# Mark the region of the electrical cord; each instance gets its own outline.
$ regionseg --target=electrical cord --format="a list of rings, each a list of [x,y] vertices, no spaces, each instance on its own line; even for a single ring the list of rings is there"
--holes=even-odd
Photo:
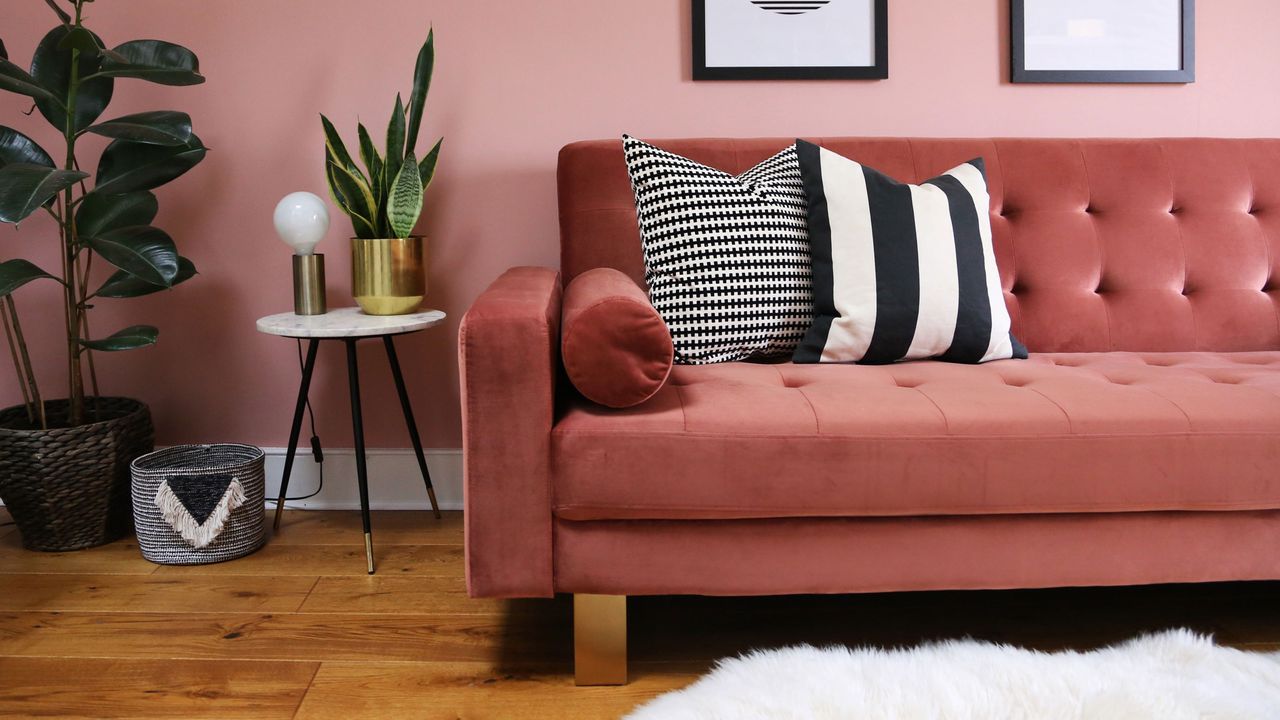
[[[314,414],[308,393],[305,403],[311,432],[310,443],[313,458],[319,469],[319,477],[318,484],[315,490],[309,494],[295,497],[285,497],[286,502],[302,501],[315,497],[323,490],[324,482],[324,460],[321,442],[316,431],[316,426]],[[297,339],[297,351],[300,370],[306,371],[303,357],[301,339]]]

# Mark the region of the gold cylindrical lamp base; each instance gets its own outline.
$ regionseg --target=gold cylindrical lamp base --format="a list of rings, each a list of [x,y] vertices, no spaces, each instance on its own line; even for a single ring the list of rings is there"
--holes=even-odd
[[[427,293],[425,236],[412,236],[408,238],[376,239],[352,239],[353,296],[365,313],[372,315],[397,315],[413,313],[418,310]]]
[[[294,303],[294,312],[298,315],[321,315],[327,312],[325,292],[325,280],[324,257],[321,253],[309,255],[293,255],[292,260]]]

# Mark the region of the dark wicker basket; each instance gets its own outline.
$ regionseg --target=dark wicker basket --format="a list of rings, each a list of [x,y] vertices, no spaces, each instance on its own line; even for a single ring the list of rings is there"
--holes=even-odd
[[[45,430],[24,429],[28,421],[23,405],[0,410],[0,496],[16,523],[25,548],[41,551],[69,551],[106,544],[127,535],[132,526],[130,491],[130,462],[153,449],[154,433],[148,406],[133,399],[114,397],[86,398],[86,412],[91,420],[95,411],[104,419],[76,427]],[[46,414],[52,426],[65,422],[69,407],[67,399],[45,402]]]

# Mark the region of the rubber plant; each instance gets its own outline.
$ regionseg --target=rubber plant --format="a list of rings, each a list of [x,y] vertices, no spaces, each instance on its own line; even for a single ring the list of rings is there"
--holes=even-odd
[[[156,343],[158,329],[138,324],[102,337],[89,334],[89,312],[99,300],[139,297],[172,287],[197,273],[191,261],[179,255],[171,236],[151,224],[159,208],[153,190],[186,173],[204,158],[206,150],[186,113],[171,110],[147,111],[99,121],[112,98],[116,79],[136,79],[173,87],[203,83],[196,55],[184,47],[159,40],[132,40],[110,48],[84,24],[84,11],[94,0],[45,0],[60,22],[39,41],[28,71],[11,61],[0,39],[0,89],[31,98],[40,115],[60,133],[65,147],[59,147],[57,159],[20,130],[0,125],[0,222],[17,225],[40,211],[52,216],[58,227],[61,267],[48,271],[23,258],[0,262],[1,313],[31,426],[49,429],[13,296],[14,291],[32,281],[51,281],[62,285],[69,392],[68,424],[76,426],[96,418],[86,418],[84,373],[87,366],[94,396],[98,395],[92,352],[127,351]],[[77,142],[88,133],[110,138],[91,175],[77,153]],[[92,276],[106,274],[94,259],[104,261],[112,272],[96,284]]]
[[[381,154],[363,123],[357,123],[359,155],[364,165],[363,170],[356,164],[331,121],[321,114],[326,146],[326,176],[333,200],[351,219],[356,238],[364,239],[407,238],[411,234],[422,211],[425,190],[433,178],[443,139],[439,139],[420,161],[416,156],[416,147],[435,59],[433,30],[429,30],[426,41],[418,53],[408,108],[403,104],[402,95],[397,94],[383,146],[385,154]]]

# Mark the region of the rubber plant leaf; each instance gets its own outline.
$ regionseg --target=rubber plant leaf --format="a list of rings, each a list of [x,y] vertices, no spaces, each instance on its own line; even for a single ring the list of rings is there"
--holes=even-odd
[[[71,27],[59,43],[57,49],[65,51],[78,50],[83,54],[92,56],[101,52],[102,48],[94,34],[85,27]]]
[[[411,151],[394,182],[388,199],[387,214],[391,229],[395,237],[406,238],[412,233],[421,212],[423,201],[423,190],[419,175],[416,159]]]
[[[172,146],[185,145],[190,141],[192,134],[191,118],[188,114],[176,111],[150,111],[123,116],[91,126],[86,131],[110,138],[127,140],[139,143]]]
[[[160,40],[133,40],[114,47],[111,54],[104,57],[100,72],[102,76],[136,78],[163,85],[182,86],[201,84],[206,80],[199,72],[199,64],[197,56],[185,47]]]
[[[95,191],[85,195],[77,208],[75,216],[77,234],[81,237],[93,237],[122,227],[148,225],[152,223],[158,211],[158,203],[155,195],[147,191],[139,191],[116,195],[105,195]]]
[[[5,90],[47,102],[57,103],[59,99],[23,69],[4,58],[0,58],[0,89]]]
[[[43,37],[34,52],[31,67],[31,76],[53,95],[52,99],[35,97],[37,109],[57,129],[65,132],[67,128],[67,111],[63,103],[69,94],[73,50],[59,48],[62,42],[73,29],[64,25],[56,27]],[[75,114],[72,125],[75,132],[81,131],[96,121],[111,101],[115,81],[109,77],[91,77],[101,68],[102,54],[80,53],[76,62],[78,75],[81,80],[76,97]],[[89,32],[99,46],[103,45],[100,38]]]
[[[139,297],[161,291],[180,284],[194,277],[197,273],[195,266],[190,260],[184,257],[178,257],[179,270],[169,286],[161,285],[148,282],[121,270],[114,272],[94,294],[95,297],[112,298],[128,298]]]
[[[24,163],[13,163],[0,168],[0,222],[17,223],[26,218],[59,193],[89,175],[78,171],[71,171]]]
[[[435,57],[433,29],[430,29],[427,38],[416,59],[413,83],[408,112],[408,118],[406,152],[415,152],[416,145],[433,71]]]
[[[198,136],[193,133],[185,146],[166,146],[134,142],[129,140],[117,139],[110,143],[101,155],[97,169],[95,191],[104,195],[119,194],[156,188],[169,182],[187,172],[204,158],[207,151]]]
[[[58,17],[62,23],[67,24],[71,23],[72,19],[68,13],[56,4],[55,0],[45,0],[46,3]]]
[[[152,326],[138,325],[126,328],[117,332],[106,338],[97,340],[80,340],[81,345],[91,350],[107,352],[126,351],[155,344],[158,340],[159,330]]]
[[[18,131],[8,127],[0,126],[0,168],[10,164],[23,163],[54,168],[55,164],[51,157],[35,141]]]
[[[418,165],[419,171],[420,181],[424,190],[430,185],[434,177],[435,172],[443,140],[441,137]]]
[[[174,242],[164,231],[152,226],[129,226],[107,232],[81,240],[111,264],[135,277],[150,283],[167,287],[171,286],[179,271],[178,253]]]
[[[34,280],[45,278],[61,281],[32,263],[23,259],[14,259],[0,263],[0,297],[7,296],[25,284]]]

